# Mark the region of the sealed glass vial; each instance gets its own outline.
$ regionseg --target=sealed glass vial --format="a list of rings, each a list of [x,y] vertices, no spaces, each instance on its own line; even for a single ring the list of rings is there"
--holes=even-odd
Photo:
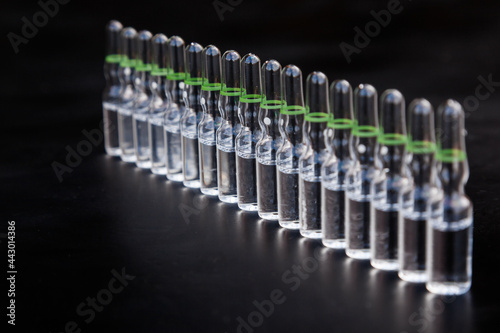
[[[223,73],[222,89],[220,93],[219,108],[222,120],[221,124],[217,130],[217,152],[218,194],[220,201],[228,203],[237,203],[236,154],[235,150],[236,142],[236,138],[241,128],[241,126],[238,115],[238,106],[241,93],[240,80],[240,64],[241,60],[240,55],[235,51],[231,50],[224,53],[222,65]]]
[[[333,116],[328,123],[329,130],[334,132],[328,136],[330,149],[328,158],[322,166],[322,210],[321,214],[322,222],[322,244],[331,248],[341,249],[345,248],[345,205],[346,175],[351,166],[351,160],[349,150],[349,141],[353,124],[352,88],[347,80],[337,80],[332,83],[330,89],[331,109]]]
[[[398,255],[398,228],[400,209],[398,202],[400,193],[407,183],[406,170],[406,149],[407,139],[405,113],[405,101],[403,96],[398,90],[388,89],[382,94],[380,100],[380,125],[376,161],[379,165],[377,174],[372,184],[371,227],[370,235],[371,257],[371,265],[376,268],[384,270],[398,270],[399,266]]]
[[[217,145],[216,147],[217,131],[221,122],[221,117],[219,111],[219,101],[221,86],[221,55],[219,49],[213,45],[209,45],[203,51],[204,68],[203,71],[203,81],[201,89],[201,106],[203,111],[202,118],[199,124],[199,159],[200,181],[200,189],[203,194],[216,196],[218,195],[217,180]]]
[[[375,159],[377,145],[378,123],[377,91],[372,85],[366,84],[361,84],[355,89],[354,99],[355,123],[349,143],[349,147],[352,163],[347,175],[347,183],[345,219],[346,255],[355,259],[370,259],[370,202],[372,197],[371,188],[371,184],[376,172]]]
[[[169,56],[171,69],[168,70],[167,77],[167,89],[169,100],[169,104],[164,116],[164,132],[166,159],[166,176],[168,180],[180,182],[183,181],[181,136],[180,127],[180,121],[185,109],[185,101],[183,97],[184,87],[184,80],[186,75],[185,70],[185,44],[181,37],[176,36],[172,36],[168,41]]]
[[[202,79],[202,59],[203,47],[197,43],[190,43],[186,48],[187,68],[183,95],[185,106],[186,106],[180,120],[181,134],[182,160],[183,182],[184,186],[192,188],[200,188],[199,156],[198,137],[198,125],[202,116],[202,108],[200,103]]]
[[[299,161],[305,146],[303,140],[303,132],[304,120],[306,111],[304,106],[302,76],[301,70],[296,65],[287,65],[282,72],[284,103],[280,112],[279,121],[279,129],[283,140],[281,145],[276,154],[277,174],[278,204],[278,211],[279,225],[285,228],[296,230],[300,228],[299,201]]]
[[[262,67],[263,92],[259,115],[259,124],[261,128],[262,134],[260,139],[256,146],[257,166],[257,187],[258,213],[261,218],[265,220],[278,220],[277,178],[276,155],[282,141],[279,131],[279,116],[283,103],[281,96],[281,65],[275,60],[267,60]]]
[[[163,127],[165,114],[169,104],[169,99],[167,93],[167,75],[169,71],[168,60],[168,40],[166,36],[162,34],[157,34],[152,39],[152,65],[150,86],[152,93],[152,99],[149,111],[148,123],[149,127],[149,135],[151,170],[153,174],[166,175],[166,155],[164,133]]]
[[[133,134],[136,159],[136,165],[140,168],[151,169],[149,135],[149,127],[148,123],[150,107],[153,97],[150,85],[150,75],[152,67],[151,62],[151,44],[152,34],[148,31],[144,30],[139,32],[137,40],[137,57],[135,70],[134,85],[136,90],[133,108]]]
[[[135,153],[133,135],[133,112],[135,93],[134,81],[137,50],[137,33],[135,29],[131,28],[126,28],[122,30],[120,39],[122,56],[119,69],[120,93],[120,101],[118,109],[118,128],[120,152],[121,159],[126,162],[135,162],[136,158]]]
[[[430,292],[445,295],[458,295],[466,293],[470,289],[472,274],[472,250],[473,208],[471,202],[465,193],[464,188],[469,176],[469,171],[465,146],[464,112],[462,107],[456,100],[448,100],[438,108],[438,132],[437,169],[438,181],[440,192],[431,198],[430,211],[430,219],[428,223],[426,268],[428,279],[426,287]]]
[[[427,207],[431,196],[435,190],[434,184],[435,170],[435,154],[436,148],[434,130],[434,112],[430,103],[424,99],[416,99],[409,104],[409,117],[408,121],[409,127],[409,137],[406,162],[409,173],[409,180],[399,197],[400,203],[398,247],[399,270],[398,274],[401,279],[411,282],[426,282],[425,262],[426,238],[428,215]]]
[[[330,115],[329,108],[328,79],[325,74],[318,72],[312,72],[308,77],[306,83],[306,99],[307,113],[305,117],[304,132],[306,146],[299,160],[299,199],[300,231],[301,235],[308,238],[318,239],[322,237],[321,228],[321,167],[328,155],[328,151],[326,143],[327,125]]]
[[[254,54],[250,53],[243,57],[241,64],[241,81],[243,85],[242,94],[239,101],[238,115],[240,119],[241,128],[236,138],[236,150],[237,154],[236,161],[238,203],[239,208],[245,211],[258,211],[257,198],[256,165],[256,154],[255,147],[261,136],[261,130],[258,121],[258,116],[262,99],[261,92],[261,63],[259,58]]]
[[[111,156],[120,156],[120,151],[118,133],[118,114],[117,109],[120,102],[120,83],[118,78],[119,64],[121,60],[121,54],[119,47],[120,33],[123,27],[121,23],[115,20],[111,20],[106,27],[106,54],[104,68],[104,74],[106,81],[106,85],[102,95],[104,143],[106,153]]]

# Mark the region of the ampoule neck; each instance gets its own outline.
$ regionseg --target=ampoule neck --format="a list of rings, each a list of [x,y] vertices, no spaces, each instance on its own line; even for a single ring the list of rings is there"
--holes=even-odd
[[[465,185],[467,181],[469,173],[468,164],[466,160],[457,162],[448,163],[450,162],[441,162],[438,167],[439,177],[442,188],[445,195],[450,196],[457,194],[461,195],[465,195]]]

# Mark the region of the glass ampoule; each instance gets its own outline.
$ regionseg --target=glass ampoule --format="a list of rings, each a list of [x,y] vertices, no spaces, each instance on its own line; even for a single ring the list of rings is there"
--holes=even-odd
[[[199,154],[198,139],[198,125],[202,117],[203,113],[200,101],[201,97],[203,47],[197,43],[190,43],[186,48],[187,68],[183,95],[185,108],[180,121],[181,127],[181,134],[183,182],[184,186],[192,188],[200,188]]]
[[[203,194],[216,196],[218,195],[217,174],[217,147],[216,143],[217,137],[217,131],[221,123],[221,117],[219,111],[219,102],[221,86],[221,54],[218,48],[213,45],[208,45],[203,51],[203,59],[204,63],[203,74],[203,82],[201,88],[201,106],[203,111],[202,118],[198,126],[199,136],[199,159],[200,181],[200,189]]]
[[[164,119],[166,111],[169,105],[169,100],[167,92],[167,75],[169,72],[168,38],[163,34],[156,34],[152,39],[152,65],[150,86],[152,93],[152,100],[149,112],[149,136],[150,152],[151,170],[153,174],[166,175],[166,156],[164,132]]]
[[[260,104],[262,100],[261,91],[261,63],[259,57],[251,53],[244,56],[241,62],[241,72],[243,88],[239,102],[238,113],[241,125],[241,129],[236,138],[236,149],[237,155],[236,159],[238,203],[239,208],[245,211],[258,211],[257,196],[256,167],[256,152],[255,148],[257,143],[260,139],[262,133],[258,121],[258,115],[260,111]]]
[[[279,128],[283,141],[276,154],[276,161],[278,172],[277,178],[278,198],[278,209],[279,225],[285,228],[296,230],[300,228],[299,200],[299,160],[305,148],[303,140],[303,128],[305,119],[306,110],[304,106],[302,74],[301,70],[295,65],[286,65],[282,72],[283,92],[284,103],[280,112],[279,121]]]
[[[147,169],[151,168],[149,133],[149,127],[148,123],[149,119],[150,107],[153,97],[150,85],[151,79],[151,43],[152,35],[147,29],[139,32],[137,40],[137,55],[134,80],[134,86],[136,90],[133,109],[133,134],[136,159],[136,164],[139,168],[143,168]]]
[[[405,114],[405,101],[403,96],[398,90],[388,89],[382,94],[380,100],[380,124],[376,162],[379,166],[378,170],[372,185],[371,228],[370,232],[371,238],[370,244],[371,248],[371,265],[376,268],[384,270],[399,270],[398,251],[398,229],[400,209],[399,202],[399,196],[408,181],[406,170],[406,152],[407,138]]]
[[[122,30],[120,37],[121,50],[122,54],[119,70],[120,92],[120,101],[118,109],[118,128],[120,152],[120,156],[123,161],[132,163],[136,161],[133,136],[133,109],[136,91],[134,85],[135,70],[137,51],[137,44],[136,40],[138,35],[135,29],[129,27]]]
[[[318,72],[313,72],[308,77],[306,81],[306,113],[304,127],[306,147],[299,161],[299,194],[300,232],[303,237],[318,239],[322,237],[321,226],[321,167],[328,155],[328,151],[326,143],[327,129],[327,123],[330,118],[329,101],[329,88],[328,79],[325,74]]]
[[[106,53],[104,67],[104,74],[106,81],[106,85],[102,96],[103,118],[103,125],[105,148],[106,153],[111,156],[120,156],[120,151],[118,133],[118,118],[117,109],[120,102],[120,83],[118,78],[119,64],[121,60],[121,53],[119,49],[120,32],[122,31],[123,27],[119,21],[113,20],[106,25]]]
[[[219,109],[222,118],[221,124],[217,130],[217,154],[218,190],[219,199],[223,202],[232,203],[237,203],[238,199],[237,194],[236,163],[236,155],[235,151],[236,143],[236,138],[241,128],[241,124],[238,115],[238,109],[239,99],[241,95],[240,76],[240,67],[241,57],[235,50],[229,50],[224,53],[222,63],[222,70],[223,74],[222,87],[220,94]]]
[[[346,175],[351,166],[351,161],[349,149],[349,141],[353,125],[353,112],[352,89],[350,84],[345,80],[337,80],[332,83],[330,90],[331,110],[333,117],[328,123],[329,131],[333,132],[328,135],[330,148],[328,157],[322,167],[322,243],[326,246],[332,248],[341,249],[345,248],[345,193],[347,185]]]
[[[426,237],[428,218],[428,213],[427,209],[430,197],[435,191],[434,183],[435,171],[435,154],[436,148],[434,122],[434,112],[431,104],[426,99],[416,99],[409,104],[408,130],[409,134],[406,160],[409,181],[399,196],[400,205],[398,247],[399,270],[398,274],[401,279],[410,282],[426,282],[425,262],[426,258]]]
[[[438,148],[436,156],[439,193],[431,197],[430,212],[427,234],[427,252],[426,265],[428,281],[425,286],[430,292],[445,295],[459,295],[465,293],[470,289],[472,274],[472,250],[473,208],[471,202],[465,193],[464,188],[469,176],[469,170],[465,145],[464,111],[461,105],[455,100],[448,100],[438,108]]]
[[[370,259],[370,202],[372,197],[371,184],[376,172],[375,159],[377,145],[378,125],[378,120],[377,91],[372,85],[366,84],[361,84],[355,89],[354,96],[354,104],[355,122],[349,142],[349,149],[352,163],[347,175],[347,184],[345,218],[346,256],[356,259]]]
[[[258,213],[261,218],[265,220],[278,220],[277,178],[276,155],[278,150],[282,143],[282,139],[279,130],[279,116],[283,103],[281,95],[282,91],[281,86],[281,65],[275,60],[269,60],[263,63],[262,69],[263,91],[259,115],[259,124],[261,128],[262,134],[260,139],[256,146],[257,168],[257,185]]]
[[[185,102],[183,97],[184,87],[184,80],[186,76],[185,69],[185,64],[186,60],[185,53],[185,44],[182,38],[175,36],[171,36],[168,41],[169,56],[170,62],[170,67],[167,74],[167,94],[169,99],[169,103],[164,118],[164,133],[166,157],[166,176],[168,180],[180,182],[183,181],[182,158],[181,136],[180,123],[181,117],[185,109]]]

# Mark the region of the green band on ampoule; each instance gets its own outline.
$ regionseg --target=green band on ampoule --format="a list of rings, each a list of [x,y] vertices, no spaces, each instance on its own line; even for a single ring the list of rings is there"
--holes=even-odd
[[[205,91],[219,91],[221,88],[221,84],[219,83],[208,83],[206,82],[202,84],[202,88],[201,89]]]
[[[298,105],[285,105],[281,110],[280,112],[283,114],[288,115],[296,115],[305,114],[306,112],[306,108],[302,106]]]
[[[167,79],[170,80],[176,81],[180,80],[184,80],[186,77],[186,73],[182,72],[177,72],[177,73],[169,71],[168,70]]]
[[[130,59],[126,56],[122,56],[121,58],[120,65],[122,67],[128,67],[132,68],[136,66],[137,62],[137,60],[135,59]]]
[[[413,153],[416,154],[423,154],[434,153],[436,150],[436,145],[434,142],[428,141],[409,141],[408,144],[408,148],[407,146],[408,151]]]
[[[199,77],[186,77],[184,81],[185,83],[185,84],[194,86],[195,85],[199,85],[201,86],[203,82],[203,78]]]
[[[221,93],[219,94],[226,96],[240,96],[242,91],[241,88],[224,87],[221,91]]]
[[[136,65],[135,67],[137,71],[151,71],[152,69],[152,65],[148,63],[144,64],[142,60],[138,60],[136,61]]]
[[[384,145],[401,145],[405,144],[409,141],[408,140],[407,136],[402,134],[396,133],[387,133],[383,134],[378,135],[378,142]]]
[[[374,137],[378,136],[379,131],[378,130],[375,126],[365,125],[361,126],[355,126],[352,133],[354,136],[363,137]]]
[[[283,106],[283,101],[279,100],[263,100],[261,103],[261,108],[270,109],[281,109]]]
[[[328,127],[330,127],[336,129],[349,129],[353,128],[354,123],[352,119],[342,118],[339,118],[335,119],[330,119],[330,121],[328,123]]]
[[[320,112],[312,112],[314,113],[310,113],[306,114],[305,119],[305,121],[310,122],[315,122],[317,123],[326,122],[330,119],[330,115],[326,113]]]
[[[463,151],[459,149],[445,149],[443,150],[438,150],[436,157],[439,161],[447,163],[460,162],[466,160],[467,157],[465,151]]]
[[[168,68],[152,68],[151,73],[152,76],[167,76],[170,72]]]
[[[258,94],[243,94],[240,98],[240,102],[247,103],[260,103],[262,100],[262,96]]]
[[[118,54],[110,54],[105,57],[105,62],[107,63],[111,63],[115,64],[116,63],[120,63],[122,59],[122,55]]]

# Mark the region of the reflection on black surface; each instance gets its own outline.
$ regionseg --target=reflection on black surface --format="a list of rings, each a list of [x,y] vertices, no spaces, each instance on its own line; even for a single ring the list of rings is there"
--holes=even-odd
[[[258,252],[261,257],[265,257],[274,256],[277,260],[281,260],[277,246],[278,231],[280,227],[277,221],[269,221],[260,219],[256,221],[256,245]]]
[[[373,269],[368,260],[356,260],[346,257],[343,250],[334,250],[323,247],[320,241],[301,237],[299,232],[281,228],[278,223],[261,220],[256,214],[240,211],[236,208],[229,209],[227,204],[218,203],[217,207],[222,220],[227,220],[234,216],[234,229],[227,228],[226,223],[219,221],[216,226],[224,229],[224,238],[236,238],[234,244],[248,251],[256,251],[260,259],[274,262],[273,275],[279,276],[288,270],[293,271],[293,267],[300,267],[307,278],[302,280],[301,288],[313,288],[322,294],[326,303],[331,303],[332,311],[336,306],[348,309],[348,316],[353,316],[351,327],[357,327],[356,318],[362,317],[370,320],[376,331],[390,331],[396,326],[400,332],[444,332],[452,324],[454,316],[460,314],[461,327],[470,327],[470,309],[469,296],[457,298],[454,302],[445,304],[445,308],[440,314],[432,316],[432,306],[436,307],[436,296],[428,293],[424,284],[414,284],[405,282],[399,279],[396,272],[390,272]],[[303,287],[309,282],[311,286]],[[392,322],[386,319],[392,317]]]
[[[441,296],[427,293],[424,298],[423,307],[418,311],[418,315],[414,315],[415,319],[413,322],[417,328],[417,331],[423,331],[431,333],[446,332],[471,332],[473,326],[471,300],[471,294],[469,293],[458,297],[452,296]]]

